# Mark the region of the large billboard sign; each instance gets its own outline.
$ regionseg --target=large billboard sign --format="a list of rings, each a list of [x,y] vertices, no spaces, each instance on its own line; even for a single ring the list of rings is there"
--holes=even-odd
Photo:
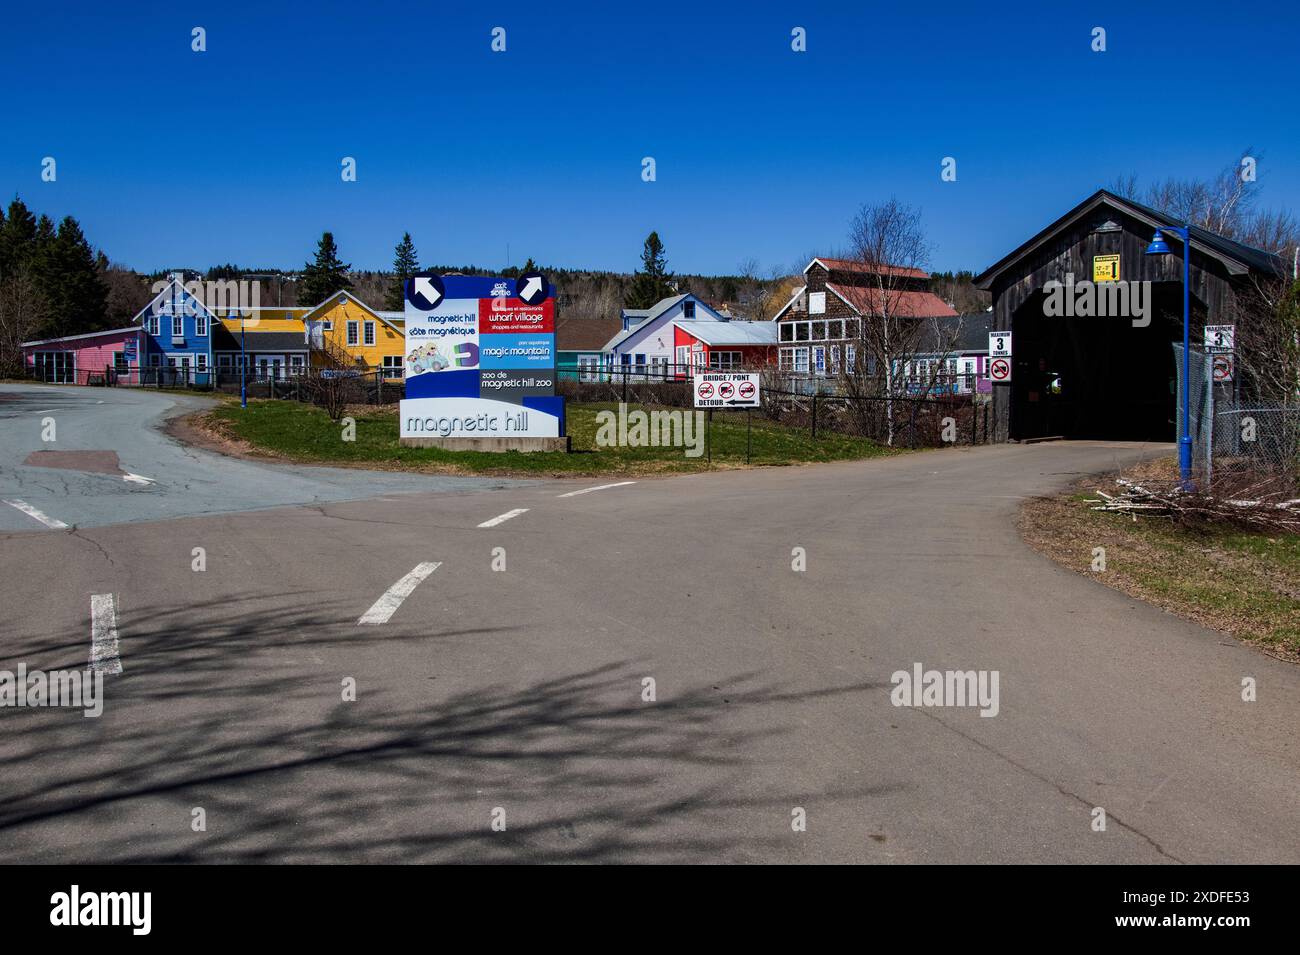
[[[560,437],[564,435],[563,398],[555,395],[556,371],[554,289],[540,273],[525,273],[517,279],[455,275],[440,276],[424,273],[406,282],[405,325],[405,397],[400,408],[401,437]]]

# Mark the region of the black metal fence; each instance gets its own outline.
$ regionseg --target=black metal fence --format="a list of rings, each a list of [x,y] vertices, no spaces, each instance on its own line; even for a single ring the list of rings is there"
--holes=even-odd
[[[400,401],[405,394],[404,381],[391,370],[326,369],[278,366],[261,368],[251,365],[243,376],[238,367],[226,366],[199,368],[188,365],[140,365],[131,364],[89,368],[41,366],[27,368],[27,377],[35,382],[88,386],[124,386],[164,389],[179,389],[237,394],[244,390],[250,398],[271,398],[310,401],[325,387],[342,394],[347,404],[385,405]]]
[[[924,379],[903,379],[894,383],[895,394],[885,394],[887,384],[881,379],[844,380],[791,373],[768,366],[756,369],[662,365],[567,369],[557,375],[557,393],[577,402],[623,403],[629,406],[690,408],[694,403],[692,375],[699,373],[731,371],[760,374],[761,416],[771,421],[808,429],[814,437],[821,433],[845,434],[905,447],[982,444],[991,442],[991,411],[987,396],[976,394],[975,375],[935,376]]]

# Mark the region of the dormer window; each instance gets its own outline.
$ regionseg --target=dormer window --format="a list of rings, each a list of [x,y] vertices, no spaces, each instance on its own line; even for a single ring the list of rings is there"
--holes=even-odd
[[[683,303],[683,317],[686,319],[695,319],[695,302],[689,300]]]

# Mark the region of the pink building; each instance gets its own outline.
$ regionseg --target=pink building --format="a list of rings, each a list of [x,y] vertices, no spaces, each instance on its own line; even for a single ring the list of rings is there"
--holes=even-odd
[[[22,343],[25,367],[35,379],[54,383],[84,385],[93,382],[112,379],[124,384],[139,384],[139,365],[141,326],[135,325],[130,327]]]

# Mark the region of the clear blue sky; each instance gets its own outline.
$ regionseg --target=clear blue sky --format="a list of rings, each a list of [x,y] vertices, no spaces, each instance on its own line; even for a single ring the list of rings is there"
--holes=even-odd
[[[1249,145],[1259,154],[1263,202],[1300,211],[1300,127],[1293,109],[1300,8],[1292,2],[918,3],[644,3],[326,3],[11,4],[0,37],[0,70],[5,82],[0,189],[51,215],[73,214],[111,258],[141,270],[185,265],[301,266],[327,228],[355,268],[387,268],[402,230],[412,231],[423,262],[498,267],[530,256],[547,265],[632,270],[647,232],[660,231],[674,271],[720,273],[751,256],[767,268],[840,243],[858,205],[894,196],[922,208],[937,269],[982,268],[1121,172],[1150,178],[1212,174]],[[790,51],[790,30],[807,28],[808,53]],[[207,53],[190,52],[193,26],[207,28]],[[340,181],[343,156],[357,158],[358,182]],[[1106,28],[1108,52],[1090,52],[1092,27]],[[957,182],[939,181],[944,156],[957,158]],[[57,183],[39,179],[44,156],[58,160]],[[494,26],[507,28],[507,52],[489,50]],[[640,180],[643,156],[656,157],[658,181]],[[1181,65],[1194,67],[1185,90]]]

